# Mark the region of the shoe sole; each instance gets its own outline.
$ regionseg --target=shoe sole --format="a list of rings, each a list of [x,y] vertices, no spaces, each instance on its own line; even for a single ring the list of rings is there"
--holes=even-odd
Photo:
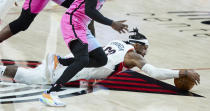
[[[44,101],[43,97],[42,97],[38,99],[40,100],[39,101],[44,104],[48,106],[55,107],[65,107],[67,105],[57,105],[59,104],[56,105],[48,104],[45,102]]]

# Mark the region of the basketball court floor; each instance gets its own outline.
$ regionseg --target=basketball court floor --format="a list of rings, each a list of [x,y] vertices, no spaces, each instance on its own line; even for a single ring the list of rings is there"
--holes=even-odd
[[[24,96],[25,102],[7,102],[3,103],[3,101],[15,101],[22,92],[19,92],[21,88],[25,90],[24,94],[44,91],[39,87],[41,86],[10,83],[0,83],[0,111],[184,111],[209,111],[210,105],[210,57],[210,25],[202,24],[202,21],[210,20],[210,9],[209,11],[210,0],[108,0],[104,5],[101,11],[104,15],[115,20],[126,20],[130,30],[137,27],[141,30],[139,31],[148,37],[150,44],[147,56],[146,55],[147,62],[155,66],[172,69],[195,69],[201,75],[201,82],[198,86],[194,86],[190,91],[203,97],[184,96],[176,95],[158,94],[138,92],[120,91],[108,90],[103,88],[91,93],[75,96],[66,96],[62,98],[62,101],[66,102],[67,106],[62,108],[48,107],[42,104],[38,101],[28,101],[26,100],[35,96]],[[50,3],[43,12],[40,13],[27,31],[18,34],[6,41],[0,44],[0,59],[23,60],[27,60],[40,61],[44,59],[47,53],[56,53],[62,56],[68,55],[69,51],[63,40],[60,29],[60,19],[65,10],[65,9],[54,4]],[[96,35],[97,40],[103,45],[107,44],[109,41],[117,39],[120,40],[127,40],[129,34],[120,34],[112,30],[110,27],[95,23]],[[18,7],[11,8],[0,24],[0,29],[19,16],[23,2],[18,2]],[[75,92],[79,90],[71,88],[61,93],[65,94]],[[164,82],[173,85],[173,80],[165,80]],[[10,98],[7,99],[3,98],[6,96]],[[16,94],[15,98],[12,97]],[[134,68],[133,70],[138,70]]]

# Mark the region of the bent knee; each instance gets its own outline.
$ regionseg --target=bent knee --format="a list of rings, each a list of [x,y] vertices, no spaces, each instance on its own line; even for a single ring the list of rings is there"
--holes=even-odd
[[[82,56],[78,58],[77,58],[75,62],[78,62],[82,67],[86,67],[89,63],[89,56]]]
[[[27,10],[23,10],[21,14],[18,19],[15,20],[9,24],[10,28],[12,33],[15,34],[21,31],[23,31],[27,30],[29,26],[30,26],[37,14],[33,14],[29,12],[31,11]]]
[[[99,60],[99,65],[102,66],[106,65],[108,61],[108,57],[105,55],[101,56],[101,58]]]

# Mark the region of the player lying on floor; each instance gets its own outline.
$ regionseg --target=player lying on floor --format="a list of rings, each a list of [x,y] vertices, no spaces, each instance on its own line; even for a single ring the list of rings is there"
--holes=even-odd
[[[109,43],[103,48],[106,53],[108,56],[108,62],[105,66],[97,68],[86,68],[79,72],[71,81],[73,81],[81,79],[101,79],[106,78],[111,75],[111,74],[120,72],[134,67],[138,67],[138,68],[146,73],[150,76],[159,80],[169,79],[182,77],[186,76],[192,79],[195,83],[196,84],[200,83],[200,77],[198,73],[193,70],[175,70],[160,68],[154,66],[150,64],[145,61],[144,57],[146,54],[149,44],[147,38],[143,35],[139,33],[137,29],[136,28],[133,32],[136,34],[129,36],[129,40],[125,42],[118,40],[114,40]],[[0,66],[0,68],[1,78],[8,77],[17,82],[25,83],[30,84],[53,84],[61,75],[65,69],[69,64],[70,63],[74,61],[74,59],[68,56],[69,57],[62,58],[58,56],[54,55],[48,55],[47,59],[41,64],[38,67],[34,68],[26,68],[14,66]],[[68,62],[64,62],[64,59],[68,59]]]

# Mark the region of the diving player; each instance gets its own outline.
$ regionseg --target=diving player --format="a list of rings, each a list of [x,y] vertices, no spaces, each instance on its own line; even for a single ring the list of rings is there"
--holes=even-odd
[[[97,68],[85,68],[82,70],[70,81],[69,82],[82,79],[104,79],[111,75],[111,74],[120,72],[133,67],[140,66],[142,66],[137,64],[146,64],[139,70],[142,70],[152,77],[160,80],[176,78],[184,76],[187,76],[191,78],[197,83],[200,81],[198,73],[197,73],[193,70],[172,70],[168,69],[158,68],[152,65],[148,66],[149,64],[145,62],[145,59],[143,58],[146,54],[149,45],[148,41],[145,36],[139,33],[135,29],[135,33],[134,35],[130,35],[129,40],[124,42],[119,40],[114,40],[109,43],[103,48],[106,54],[107,54],[108,60],[107,65]],[[53,84],[61,75],[65,69],[66,67],[64,62],[63,62],[61,57],[53,55],[49,55],[47,60],[43,60],[42,64],[35,68],[26,68],[14,66],[0,66],[0,68],[1,78],[6,77],[8,77],[17,82],[29,84]],[[70,55],[69,55],[64,58],[68,58],[70,62],[71,60]],[[150,67],[152,68],[147,68]]]

